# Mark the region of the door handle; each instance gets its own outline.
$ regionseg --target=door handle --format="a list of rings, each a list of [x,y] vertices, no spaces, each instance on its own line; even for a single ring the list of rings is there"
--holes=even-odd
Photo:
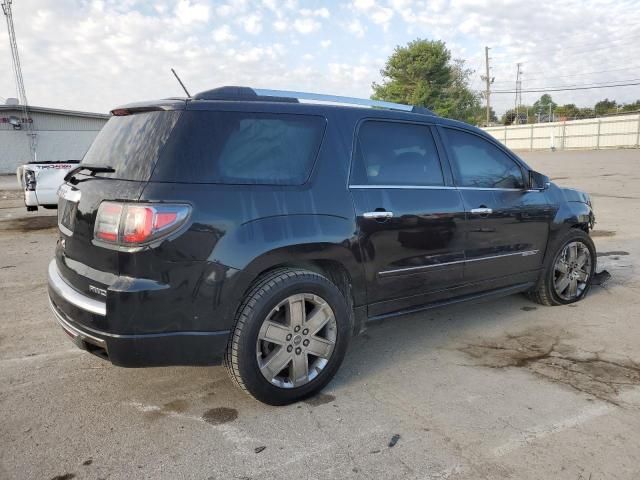
[[[393,212],[387,211],[375,211],[371,212],[367,212],[363,213],[363,217],[367,219],[388,219],[393,217],[394,216]]]
[[[481,208],[475,208],[470,210],[470,211],[472,214],[481,215],[486,215],[494,213],[492,212],[494,211],[490,208],[483,207]]]

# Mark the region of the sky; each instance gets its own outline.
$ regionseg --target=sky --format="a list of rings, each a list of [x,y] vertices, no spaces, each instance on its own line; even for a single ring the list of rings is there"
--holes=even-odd
[[[185,95],[169,70],[175,67],[191,93],[226,85],[242,85],[263,88],[297,90],[362,97],[370,96],[372,82],[381,82],[380,70],[395,47],[419,38],[445,41],[454,58],[464,59],[468,68],[475,70],[470,80],[473,89],[483,90],[484,46],[490,46],[492,90],[514,90],[517,61],[522,63],[523,89],[591,84],[614,81],[640,80],[640,1],[616,0],[515,1],[443,0],[359,0],[326,2],[297,0],[173,0],[13,0],[13,15],[28,99],[31,105],[101,112],[129,102]],[[588,106],[605,97],[626,103],[640,99],[640,85],[605,89],[550,92],[556,102]],[[16,95],[6,25],[0,24],[0,101]],[[514,94],[492,94],[492,104],[499,115],[514,104]],[[533,103],[541,93],[523,93],[523,103]]]

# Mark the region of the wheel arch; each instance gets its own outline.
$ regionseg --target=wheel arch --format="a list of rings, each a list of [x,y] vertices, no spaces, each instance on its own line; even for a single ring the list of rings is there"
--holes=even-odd
[[[364,271],[360,258],[355,223],[344,218],[325,215],[296,215],[267,218],[244,225],[231,235],[224,236],[223,245],[216,246],[216,261],[232,267],[236,270],[227,290],[229,296],[226,302],[226,315],[234,315],[243,298],[257,280],[275,269],[284,268],[306,269],[324,275],[336,285],[343,293],[353,311],[362,311],[366,303],[366,289]],[[362,315],[356,314],[354,320],[354,330],[359,331]]]
[[[593,227],[594,221],[593,211],[590,205],[580,202],[564,202],[557,211],[550,226],[549,236],[545,253],[543,266],[547,261],[549,256],[554,254],[554,247],[559,238],[563,238],[567,233],[573,229],[578,229],[583,231],[588,234]]]

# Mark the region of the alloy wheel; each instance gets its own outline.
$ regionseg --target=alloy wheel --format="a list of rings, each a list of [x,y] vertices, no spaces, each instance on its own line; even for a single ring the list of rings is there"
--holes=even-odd
[[[286,298],[270,311],[260,328],[256,345],[256,352],[259,368],[264,378],[272,384],[281,388],[295,388],[307,384],[317,377],[328,363],[334,350],[337,337],[337,326],[334,312],[325,300],[315,294],[296,294]]]
[[[588,285],[589,279],[591,272],[591,253],[588,247],[580,241],[575,241],[566,245],[558,256],[554,266],[554,281],[553,279],[555,293],[562,299],[566,301],[574,300],[582,295]]]

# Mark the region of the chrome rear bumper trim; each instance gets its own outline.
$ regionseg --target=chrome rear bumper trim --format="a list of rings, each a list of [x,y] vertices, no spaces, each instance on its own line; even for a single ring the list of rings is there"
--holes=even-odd
[[[102,339],[96,337],[78,329],[70,324],[58,311],[53,302],[49,298],[49,304],[52,311],[58,322],[63,329],[74,338],[78,337],[84,341],[95,345],[106,349],[106,342]]]
[[[50,262],[48,270],[48,276],[49,286],[60,296],[68,302],[77,307],[92,313],[102,316],[106,316],[106,303],[94,299],[82,294],[67,284],[59,273],[55,259]]]

